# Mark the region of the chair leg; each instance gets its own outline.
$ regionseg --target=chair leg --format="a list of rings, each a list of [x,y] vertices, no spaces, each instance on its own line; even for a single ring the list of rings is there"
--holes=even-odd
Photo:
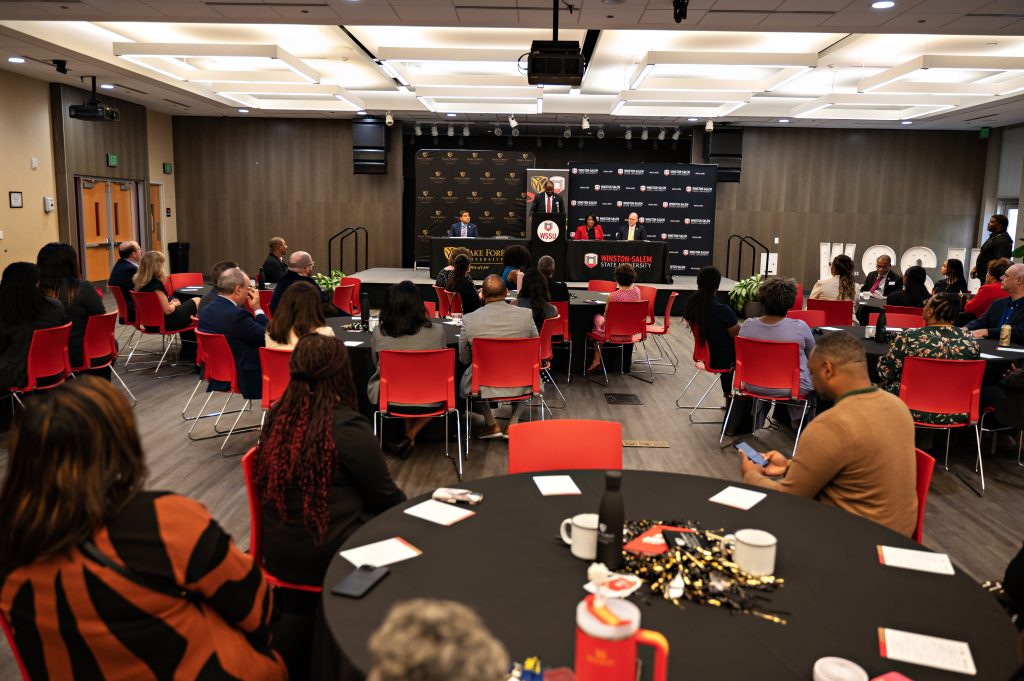
[[[677,409],[683,409],[688,408],[688,406],[680,405],[679,402],[682,397],[687,391],[696,379],[702,372],[698,370],[691,378],[677,397],[675,402]]]
[[[947,439],[945,455],[945,461],[944,466],[947,471],[949,470],[949,463],[948,465],[949,457],[950,439],[950,435],[951,429],[946,428],[947,435]]]
[[[1021,464],[1022,444],[1024,444],[1024,428],[1018,433],[1018,455],[1017,460],[1019,467]]]
[[[801,433],[802,433],[802,429],[808,408],[808,401],[804,399],[804,405],[801,418],[800,423],[798,427],[791,456],[791,458],[795,458],[795,456]]]
[[[236,456],[239,454],[224,455],[223,451],[232,434],[234,433],[242,414],[251,408],[251,400],[246,400],[245,406],[240,410],[231,428],[228,432],[220,448],[222,456]]]
[[[562,403],[561,407],[554,407],[557,408],[565,408],[567,403],[566,399],[564,395],[561,391],[554,379],[549,369],[542,370],[542,375],[546,375],[548,380],[552,386],[556,391],[561,399]],[[551,408],[549,406],[549,411]]]
[[[981,452],[981,447],[980,432],[977,424],[975,424],[975,430],[977,446],[977,464],[976,468],[980,475],[982,490],[983,493],[985,490],[985,486],[983,464]],[[992,438],[996,438],[994,434]]]
[[[471,396],[466,396],[466,412],[465,421],[466,425],[465,444],[465,453],[467,460],[469,455],[470,444],[469,442],[471,430],[471,408],[472,400]]]
[[[729,400],[729,404],[727,410],[725,418],[723,420],[719,443],[721,444],[724,438],[724,434],[731,415],[731,412],[736,402],[735,396],[733,400]]]
[[[571,382],[572,370],[572,366],[573,344],[571,336],[566,340],[568,347],[569,351],[567,377],[567,385]]]
[[[637,373],[631,371],[630,376],[636,379],[652,384],[655,380],[655,374],[650,357],[646,348],[645,341],[641,341],[640,344],[645,356],[644,362],[647,364],[648,370],[650,377],[649,379],[642,376]],[[623,353],[625,345],[621,346]]]
[[[192,435],[193,430],[199,422],[201,417],[196,417],[191,426],[188,432],[189,438],[193,440],[209,439],[205,437],[201,438],[194,438]],[[214,394],[213,392],[210,392],[207,397],[200,411],[200,414],[205,413],[207,407]],[[228,400],[226,400],[221,412],[223,414],[223,408],[226,408],[231,396],[229,392]]]
[[[120,376],[113,367],[112,364],[110,368],[113,375],[117,379],[124,389],[132,399],[132,407],[137,406],[137,399],[132,392],[128,387]]]
[[[697,404],[693,406],[693,407],[688,414],[688,419],[690,423],[695,425],[710,424],[716,424],[719,422],[714,419],[707,421],[698,421],[694,420],[693,415],[699,409],[719,411],[719,407],[705,407],[701,406],[703,402],[707,397],[715,386],[715,382],[713,382],[703,394]]]
[[[458,452],[457,465],[457,475],[460,482],[462,480],[463,472],[463,456],[460,419],[457,409],[455,413],[456,418],[455,419],[457,431]]]

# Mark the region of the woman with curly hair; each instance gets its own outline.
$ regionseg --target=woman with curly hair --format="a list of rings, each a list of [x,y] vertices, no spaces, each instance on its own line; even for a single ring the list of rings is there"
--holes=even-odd
[[[813,299],[851,301],[855,299],[857,290],[856,282],[853,277],[854,264],[851,258],[843,253],[834,258],[830,265],[831,271],[831,277],[817,281],[814,286],[809,297]]]

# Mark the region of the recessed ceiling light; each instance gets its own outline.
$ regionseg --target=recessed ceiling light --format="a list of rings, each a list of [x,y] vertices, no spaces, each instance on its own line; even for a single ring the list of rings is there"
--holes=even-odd
[[[8,58],[8,62],[18,64],[24,63],[25,62],[25,58],[18,56],[12,56]]]
[[[694,122],[698,121],[698,118],[694,117],[689,117],[687,120],[690,122]]]
[[[777,121],[780,123],[789,123],[790,121],[790,119],[786,118],[782,118]]]
[[[895,6],[895,2],[892,0],[878,0],[873,2],[871,6],[875,9],[887,9],[891,8]]]
[[[109,90],[114,89],[114,85],[112,84],[106,83],[100,85],[100,88],[103,89]]]
[[[445,114],[447,117],[452,118],[456,117],[456,113],[451,112],[449,112]]]
[[[909,120],[902,120],[904,121],[900,121],[901,125],[911,125],[913,122]]]
[[[237,109],[238,113],[248,113],[251,111],[247,108],[241,108]]]

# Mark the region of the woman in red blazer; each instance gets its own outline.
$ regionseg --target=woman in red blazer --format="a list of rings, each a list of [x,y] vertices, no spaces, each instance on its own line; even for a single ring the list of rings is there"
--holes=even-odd
[[[596,219],[594,215],[587,215],[585,222],[586,224],[578,227],[574,234],[574,240],[586,240],[591,239],[604,240],[602,227],[596,223]]]

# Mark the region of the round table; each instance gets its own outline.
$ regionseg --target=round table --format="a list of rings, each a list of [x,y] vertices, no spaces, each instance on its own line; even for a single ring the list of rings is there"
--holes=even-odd
[[[731,483],[716,479],[654,472],[624,471],[622,485],[627,519],[694,520],[707,529],[761,528],[779,537],[776,574],[787,581],[765,607],[788,612],[788,624],[780,625],[716,608],[687,603],[683,608],[637,593],[630,598],[642,608],[642,627],[662,632],[670,642],[670,679],[809,679],[815,659],[833,654],[854,660],[874,676],[895,669],[918,681],[964,677],[879,657],[878,627],[886,627],[969,642],[980,679],[1007,679],[1017,666],[1017,633],[995,601],[960,571],[952,577],[880,566],[875,545],[920,548],[916,543],[879,525],[821,503],[773,492],[748,512],[706,501]],[[454,599],[472,606],[516,660],[537,654],[548,667],[573,665],[575,606],[582,597],[587,563],[575,558],[557,536],[560,521],[577,513],[596,511],[604,485],[601,471],[570,472],[583,495],[541,497],[529,473],[467,482],[466,487],[485,495],[474,516],[447,528],[402,513],[426,497],[416,498],[373,519],[346,542],[346,549],[397,536],[423,551],[421,556],[389,566],[392,574],[358,600],[331,595],[330,588],[353,570],[353,565],[336,555],[324,578],[323,613],[333,639],[352,664],[366,673],[372,663],[365,643],[395,602],[416,598]]]

